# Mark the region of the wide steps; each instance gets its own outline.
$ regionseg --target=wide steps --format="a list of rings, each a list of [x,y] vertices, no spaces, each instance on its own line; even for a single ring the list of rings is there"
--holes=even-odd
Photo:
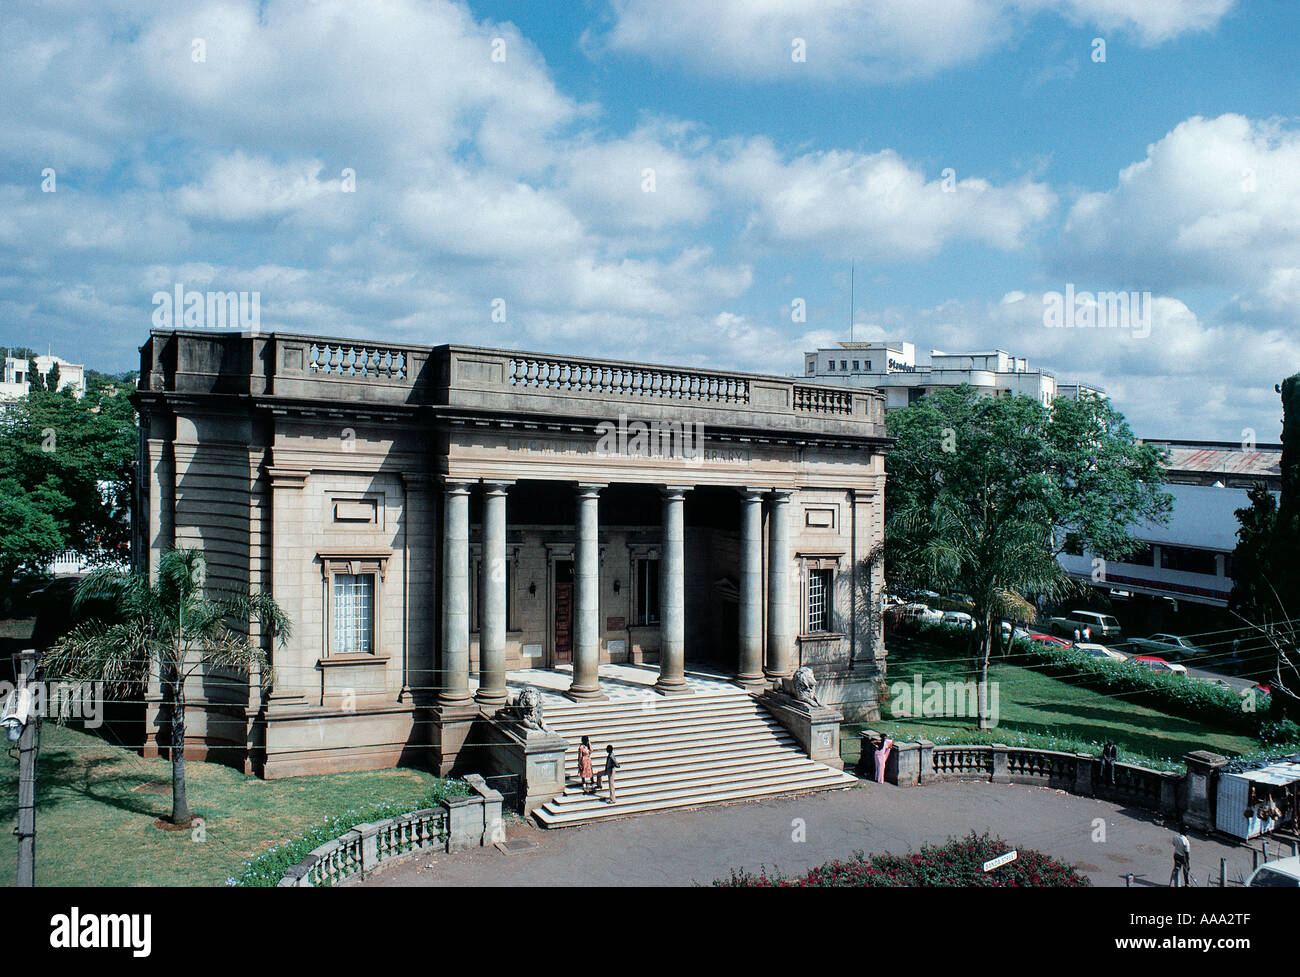
[[[572,745],[566,759],[566,791],[534,811],[535,818],[545,827],[563,827],[627,816],[853,786],[857,779],[807,757],[790,733],[750,695],[739,689],[644,700],[654,704],[648,709],[642,699],[547,705],[544,721]],[[601,771],[605,744],[612,743],[622,766],[614,777],[619,801],[608,805],[606,785],[597,796],[583,794],[577,774],[576,749],[582,735],[592,739],[594,768]]]

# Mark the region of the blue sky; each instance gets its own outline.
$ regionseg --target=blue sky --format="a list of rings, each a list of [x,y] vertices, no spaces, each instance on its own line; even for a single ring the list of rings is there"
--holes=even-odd
[[[1300,5],[1279,0],[587,0],[570,4],[357,0],[163,3],[65,0],[0,7],[0,340],[35,345],[102,369],[130,368],[149,327],[156,290],[259,290],[262,328],[413,343],[460,342],[793,374],[804,350],[847,337],[849,266],[856,263],[856,337],[914,341],[919,352],[999,347],[1105,388],[1143,436],[1277,440],[1280,414],[1272,384],[1300,368],[1300,72]],[[1151,292],[1151,329],[1052,330],[1043,325],[1043,293],[1074,289]],[[807,321],[792,321],[793,300],[806,302]],[[356,172],[356,192],[343,192],[343,171]]]

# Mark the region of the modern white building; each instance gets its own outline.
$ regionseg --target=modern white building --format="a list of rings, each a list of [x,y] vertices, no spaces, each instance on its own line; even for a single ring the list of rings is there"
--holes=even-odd
[[[1168,525],[1136,524],[1129,529],[1131,535],[1146,544],[1144,549],[1124,562],[1110,562],[1102,566],[1104,587],[1112,591],[1166,598],[1224,608],[1234,583],[1232,558],[1238,526],[1235,511],[1249,506],[1248,490],[1259,482],[1279,496],[1281,483],[1281,444],[1246,446],[1231,442],[1162,441],[1148,441],[1166,448],[1171,456],[1166,468],[1166,490],[1174,497],[1174,507]],[[1079,550],[1060,556],[1061,566],[1078,579],[1091,579],[1095,569],[1093,553]]]
[[[84,395],[86,390],[85,366],[81,364],[75,364],[54,355],[41,355],[33,358],[40,377],[47,378],[54,364],[58,364],[60,389],[70,388],[78,400]],[[30,389],[29,360],[24,357],[5,356],[3,380],[0,384],[0,401],[17,399],[27,395]]]
[[[836,346],[805,353],[804,378],[816,382],[845,386],[877,388],[886,396],[886,410],[907,406],[926,394],[929,390],[968,384],[987,396],[1030,396],[1047,405],[1058,396],[1076,399],[1085,391],[1105,396],[1099,388],[1080,383],[1059,383],[1052,371],[1030,367],[1027,360],[1002,350],[949,353],[932,349],[928,363],[918,364],[914,344],[900,341],[878,342],[840,342]]]

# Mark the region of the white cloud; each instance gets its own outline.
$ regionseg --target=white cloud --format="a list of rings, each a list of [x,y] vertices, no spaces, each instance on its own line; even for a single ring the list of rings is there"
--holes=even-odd
[[[776,246],[791,246],[878,260],[916,259],[931,256],[952,240],[975,240],[1003,249],[1018,249],[1026,232],[1050,213],[1056,199],[1046,185],[1025,179],[999,187],[979,178],[954,179],[949,185],[939,173],[931,179],[890,150],[867,155],[845,151],[816,152],[784,161],[768,141],[757,139],[745,143],[718,165],[718,181],[749,201],[753,209],[748,231],[755,240]]]
[[[1215,26],[1235,0],[910,0],[722,0],[708,4],[692,0],[612,0],[606,25],[585,35],[589,48],[634,53],[685,66],[701,73],[749,79],[791,79],[812,77],[821,81],[895,81],[901,78],[932,75],[947,68],[968,63],[1009,42],[1029,17],[1048,11],[1063,15],[1068,21],[1134,35],[1143,44],[1154,44]],[[806,61],[792,58],[794,39],[805,42]]]
[[[1300,131],[1228,113],[1215,119],[1189,118],[1148,148],[1146,157],[1123,170],[1114,189],[1080,196],[1071,209],[1056,253],[1056,266],[1068,277],[1094,275],[1134,287],[1166,290],[1180,285],[1259,289],[1285,299],[1300,267]]]

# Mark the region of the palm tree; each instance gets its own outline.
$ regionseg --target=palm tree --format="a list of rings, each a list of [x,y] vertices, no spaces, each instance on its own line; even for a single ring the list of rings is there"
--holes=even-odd
[[[243,674],[260,673],[263,686],[270,686],[271,673],[265,649],[247,637],[249,625],[257,620],[264,635],[277,639],[282,648],[291,634],[291,622],[270,595],[220,592],[205,587],[205,558],[199,549],[176,549],[162,554],[154,582],[146,574],[105,567],[93,572],[79,586],[73,605],[74,617],[93,614],[58,642],[46,657],[46,669],[51,678],[103,682],[108,693],[125,697],[144,688],[151,674],[158,674],[169,711],[172,770],[172,824],[179,826],[191,823],[186,790],[184,753],[185,733],[185,689],[187,680],[203,668],[229,670]]]

